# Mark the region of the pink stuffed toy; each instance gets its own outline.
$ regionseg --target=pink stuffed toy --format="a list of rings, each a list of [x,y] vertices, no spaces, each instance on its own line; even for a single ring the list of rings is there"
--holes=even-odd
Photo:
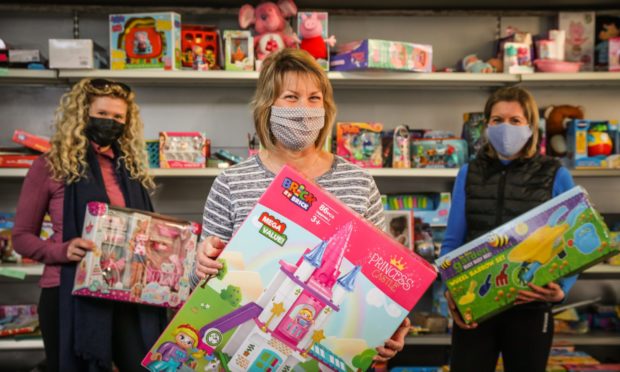
[[[316,59],[327,59],[327,45],[334,47],[336,40],[334,36],[332,36],[327,39],[323,39],[322,35],[323,31],[322,21],[326,19],[326,15],[323,13],[318,13],[314,12],[309,14],[303,13],[301,15],[301,23],[299,27],[300,35],[302,39],[300,48],[307,51]]]
[[[282,49],[286,47],[294,47],[299,41],[297,35],[290,31],[290,26],[286,23],[286,18],[296,15],[297,11],[297,7],[292,0],[279,0],[277,4],[273,2],[265,2],[260,4],[255,8],[251,5],[247,4],[242,6],[239,12],[239,23],[241,28],[245,29],[254,24],[254,46],[257,60],[262,60],[271,53]]]

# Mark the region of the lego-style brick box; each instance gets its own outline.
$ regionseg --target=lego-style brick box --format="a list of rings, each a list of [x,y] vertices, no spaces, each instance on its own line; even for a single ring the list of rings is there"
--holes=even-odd
[[[112,70],[137,69],[154,69],[181,70],[181,18],[179,14],[171,12],[158,13],[113,14],[109,16],[110,28],[110,65]]]
[[[432,57],[433,51],[432,46],[405,42],[370,39],[363,40],[344,44],[339,46],[337,54],[331,56],[330,67],[331,71],[345,71],[354,70],[377,69],[409,71],[420,72],[432,72]]]
[[[367,370],[378,347],[384,345],[436,277],[435,268],[414,254],[336,199],[288,167],[283,167],[219,257],[224,266],[217,276],[200,284],[144,359],[142,364],[152,371],[159,371],[170,364],[179,369],[201,371],[262,371],[325,370],[342,371]]]
[[[584,189],[577,186],[484,235],[435,260],[442,278],[453,297],[460,312],[467,323],[479,322],[512,306],[519,290],[529,290],[529,283],[542,286],[556,280],[579,272],[618,253],[618,248],[602,218],[592,206]]]
[[[96,248],[86,254],[77,268],[73,290],[73,294],[122,301],[169,307],[179,307],[189,296],[190,288],[189,276],[193,268],[196,251],[196,246],[201,227],[196,223],[147,212],[123,208],[111,207],[104,203],[92,202],[87,205],[82,237],[95,243]]]

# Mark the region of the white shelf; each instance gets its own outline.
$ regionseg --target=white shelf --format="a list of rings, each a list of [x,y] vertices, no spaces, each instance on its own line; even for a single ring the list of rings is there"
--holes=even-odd
[[[427,168],[405,169],[383,168],[369,168],[368,171],[373,177],[384,178],[382,177],[389,178],[393,177],[404,178],[455,178],[458,172],[458,169],[439,169]]]
[[[28,171],[28,168],[0,168],[0,178],[8,178],[25,177]]]
[[[156,169],[150,169],[150,173],[155,177],[160,178],[188,177],[215,177],[220,174],[222,170],[215,168],[208,168],[186,169],[168,169],[160,168]]]
[[[43,339],[20,339],[8,338],[0,339],[0,350],[27,350],[44,349]]]
[[[526,86],[535,86],[554,87],[561,86],[565,87],[570,86],[616,86],[620,85],[620,72],[581,72],[577,73],[544,73],[522,74],[520,78],[522,84]]]
[[[199,83],[215,85],[231,85],[252,86],[256,83],[258,76],[258,72],[254,71],[191,71],[187,70],[175,71],[153,70],[144,69],[140,70],[59,70],[58,74],[60,79],[67,79],[72,82],[85,78],[102,78],[121,81],[129,83],[168,84],[192,84]]]
[[[582,335],[554,335],[554,344],[568,344],[581,346],[586,345],[609,346],[613,346],[620,345],[620,333],[604,332],[593,332]],[[411,336],[406,337],[405,342],[406,345],[440,345],[449,346],[451,343],[451,336],[448,334],[429,334],[431,335]]]
[[[56,70],[40,70],[18,69],[0,69],[0,84],[51,84],[60,82],[57,78],[57,74]]]
[[[40,264],[8,264],[0,263],[0,269],[4,268],[16,271],[22,272],[27,275],[32,276],[38,276],[42,275],[43,271],[44,265]]]
[[[368,87],[372,88],[381,87],[411,87],[415,86],[434,87],[461,87],[465,88],[488,87],[496,87],[519,83],[519,75],[501,74],[457,73],[424,73],[372,71],[338,72],[331,71],[327,74],[335,87]]]

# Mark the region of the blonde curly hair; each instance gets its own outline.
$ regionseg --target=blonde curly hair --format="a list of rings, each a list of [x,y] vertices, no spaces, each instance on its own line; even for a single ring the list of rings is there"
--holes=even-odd
[[[91,79],[87,78],[75,84],[71,90],[62,96],[60,104],[55,113],[55,132],[51,139],[51,149],[46,155],[47,162],[53,179],[68,184],[75,182],[85,177],[88,166],[86,159],[87,147],[89,142],[84,133],[84,129],[89,119],[89,108],[94,98],[105,96],[123,99],[127,103],[128,109],[125,125],[125,130],[118,143],[123,154],[122,158],[132,179],[136,179],[147,189],[152,190],[155,186],[154,182],[147,169],[147,161],[143,136],[143,123],[140,117],[139,108],[135,101],[135,93],[126,91],[122,86],[113,83],[100,87],[94,87],[91,83]]]

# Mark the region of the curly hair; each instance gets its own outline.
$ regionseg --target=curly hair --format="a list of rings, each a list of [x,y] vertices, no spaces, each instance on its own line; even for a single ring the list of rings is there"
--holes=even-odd
[[[51,139],[51,149],[46,155],[47,163],[53,179],[67,184],[71,184],[85,177],[88,166],[86,159],[88,140],[83,132],[89,118],[89,109],[94,98],[103,96],[123,99],[127,103],[128,109],[125,126],[125,130],[119,141],[120,148],[123,154],[122,158],[129,172],[131,178],[138,180],[147,189],[152,190],[155,186],[154,182],[147,169],[147,163],[143,133],[143,123],[140,117],[139,108],[135,101],[135,94],[127,91],[117,84],[110,84],[103,87],[95,87],[91,85],[91,79],[86,78],[74,85],[70,91],[62,96],[60,104],[55,113],[55,132]]]

